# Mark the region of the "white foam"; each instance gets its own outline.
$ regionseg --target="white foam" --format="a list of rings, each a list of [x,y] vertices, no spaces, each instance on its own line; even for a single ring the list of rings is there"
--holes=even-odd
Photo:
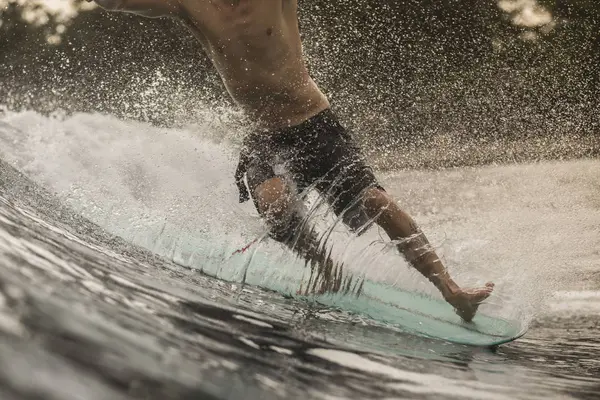
[[[600,315],[600,291],[591,291],[560,291],[556,292],[554,298],[550,299],[548,310],[554,314],[559,313],[565,313],[569,315]]]

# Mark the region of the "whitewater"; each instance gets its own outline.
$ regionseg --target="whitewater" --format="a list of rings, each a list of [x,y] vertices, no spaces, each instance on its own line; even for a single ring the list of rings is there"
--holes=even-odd
[[[591,398],[600,391],[600,343],[595,335],[600,319],[600,160],[590,159],[423,170],[375,171],[382,184],[420,224],[458,282],[467,287],[495,281],[495,293],[480,312],[518,321],[529,333],[517,342],[491,350],[415,337],[346,307],[330,307],[293,296],[308,273],[302,262],[269,238],[251,203],[240,204],[233,178],[240,141],[248,129],[234,109],[204,107],[195,123],[167,128],[101,114],[40,114],[33,111],[0,112],[0,209],[0,252],[2,256],[1,342],[3,371],[3,399],[42,393],[45,398],[219,398],[344,397]],[[374,227],[360,237],[349,234],[313,193],[308,196],[312,224],[331,233],[334,254],[352,276],[439,298],[429,283],[405,263],[381,231]]]

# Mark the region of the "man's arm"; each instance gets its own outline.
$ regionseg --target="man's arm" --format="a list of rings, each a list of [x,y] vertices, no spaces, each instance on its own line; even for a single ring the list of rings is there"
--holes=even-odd
[[[177,16],[180,12],[179,0],[93,0],[101,7],[110,11],[120,11],[133,13],[149,17]]]

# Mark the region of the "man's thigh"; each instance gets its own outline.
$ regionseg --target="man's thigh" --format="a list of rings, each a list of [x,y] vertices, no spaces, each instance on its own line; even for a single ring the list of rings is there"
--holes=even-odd
[[[354,231],[361,231],[369,221],[363,208],[363,199],[367,190],[374,187],[381,188],[371,168],[366,163],[362,152],[346,132],[342,132],[337,138],[330,138],[326,148],[327,158],[323,153],[322,157],[327,159],[321,166],[321,177],[317,182],[317,188],[331,206],[335,214],[341,217],[344,223]]]

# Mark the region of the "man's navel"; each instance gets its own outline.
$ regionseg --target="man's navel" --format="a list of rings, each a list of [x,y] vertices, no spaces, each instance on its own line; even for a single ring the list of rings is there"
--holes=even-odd
[[[273,31],[273,30],[270,26],[266,31],[267,36],[271,36]]]

